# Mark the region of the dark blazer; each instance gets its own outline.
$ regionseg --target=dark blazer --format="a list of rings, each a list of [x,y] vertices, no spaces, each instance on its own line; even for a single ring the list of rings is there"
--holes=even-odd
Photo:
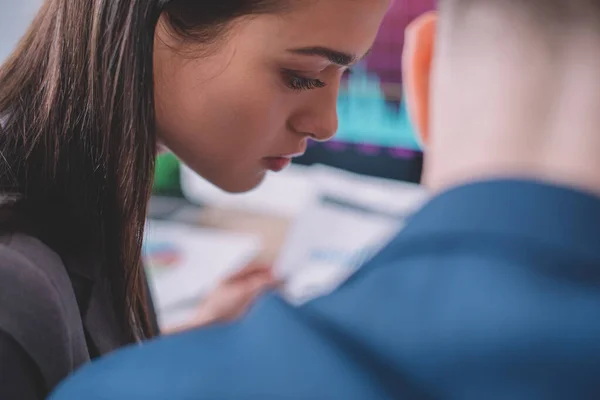
[[[127,339],[116,320],[111,299],[101,274],[101,269],[96,266],[63,259],[39,240],[30,236],[16,234],[0,236],[0,398],[4,400],[20,399],[18,400],[42,399],[63,379],[90,359],[113,350],[127,343]]]
[[[52,400],[182,400],[186,399],[337,400],[390,400],[394,399],[527,400],[599,399],[600,390],[600,198],[573,190],[534,182],[493,181],[456,188],[433,199],[384,250],[333,293],[295,309],[273,294],[267,296],[240,322],[164,338],[117,353],[84,368],[57,390]]]

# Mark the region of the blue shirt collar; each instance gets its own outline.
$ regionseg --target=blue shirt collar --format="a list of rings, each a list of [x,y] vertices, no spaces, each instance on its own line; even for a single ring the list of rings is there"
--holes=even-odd
[[[600,260],[600,197],[590,194],[567,188],[539,182],[522,180],[495,180],[474,183],[454,188],[433,198],[422,210],[413,216],[400,236],[405,239],[410,236],[438,234],[491,234],[521,240],[527,243],[537,243],[576,253],[580,256],[593,260]]]

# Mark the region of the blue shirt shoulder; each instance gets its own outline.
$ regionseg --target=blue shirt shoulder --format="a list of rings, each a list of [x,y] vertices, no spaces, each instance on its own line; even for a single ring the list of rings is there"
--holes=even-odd
[[[424,207],[389,245],[334,293],[295,309],[273,294],[267,296],[240,322],[163,338],[137,347],[125,349],[85,368],[59,388],[52,400],[148,399],[294,399],[353,400],[454,398],[461,399],[536,399],[593,398],[600,390],[600,317],[600,199],[581,192],[534,182],[505,180],[472,184],[441,194]]]

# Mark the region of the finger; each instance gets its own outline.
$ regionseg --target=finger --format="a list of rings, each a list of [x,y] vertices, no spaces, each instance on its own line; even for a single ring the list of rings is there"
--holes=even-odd
[[[270,277],[262,274],[258,274],[245,280],[241,280],[231,284],[231,287],[237,291],[237,298],[244,299],[252,297],[261,292],[273,287],[275,281]]]
[[[270,289],[274,287],[273,282],[271,281],[265,281],[260,279],[256,279],[247,284],[239,293],[236,306],[232,307],[231,311],[228,317],[229,320],[238,318],[245,314],[260,296]]]
[[[256,298],[265,292],[275,287],[275,283],[273,280],[269,280],[260,278],[256,278],[243,283],[239,285],[235,297],[233,304],[235,304],[234,308],[243,307],[254,301]]]
[[[260,263],[252,263],[247,265],[247,266],[228,277],[227,280],[230,281],[243,280],[248,278],[251,276],[259,274],[260,275],[272,275],[272,268],[268,265]]]

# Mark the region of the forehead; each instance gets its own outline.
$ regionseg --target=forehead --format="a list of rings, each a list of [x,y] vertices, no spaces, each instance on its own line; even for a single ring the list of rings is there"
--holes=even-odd
[[[298,1],[298,6],[283,14],[277,15],[266,15],[253,18],[249,24],[245,24],[245,34],[260,36],[264,43],[276,48],[287,48],[311,46],[322,46],[362,56],[370,47],[374,40],[382,20],[389,7],[391,0],[308,0],[303,2]]]

